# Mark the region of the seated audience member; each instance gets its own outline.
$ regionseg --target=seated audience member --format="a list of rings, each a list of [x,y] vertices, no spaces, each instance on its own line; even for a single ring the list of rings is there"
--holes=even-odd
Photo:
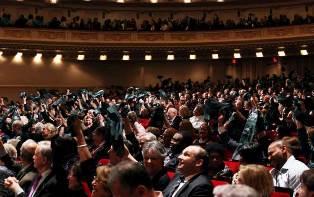
[[[29,139],[25,141],[22,145],[20,149],[20,163],[16,162],[13,157],[5,151],[5,152],[0,154],[2,155],[1,160],[4,163],[7,168],[11,170],[15,173],[20,185],[23,189],[24,191],[28,192],[30,187],[33,180],[36,176],[38,172],[37,171],[34,167],[33,158],[37,144],[35,141]]]
[[[164,197],[173,197],[171,196],[179,197],[196,196],[201,197],[205,197],[212,196],[212,186],[209,179],[208,174],[207,176],[208,170],[208,156],[205,150],[199,146],[192,145],[184,149],[179,157],[179,163],[177,169],[178,172],[174,178],[169,184],[163,191]]]
[[[167,171],[165,167],[164,166],[164,161],[166,154],[166,150],[162,144],[160,142],[156,141],[152,141],[144,144],[143,150],[144,164],[145,167],[148,173],[152,180],[153,186],[155,190],[161,191],[166,188],[169,182],[170,182],[170,178],[167,175]]]
[[[301,184],[300,181],[300,177],[303,172],[304,171],[308,169],[309,169],[305,164],[295,159],[295,158],[292,154],[292,150],[287,143],[283,140],[277,140],[269,145],[268,150],[268,159],[269,157],[270,164],[273,168],[270,172],[273,178],[274,186],[280,187],[289,188],[295,191],[296,192],[298,188],[299,188]]]
[[[92,137],[94,146],[91,152],[92,154],[92,156],[95,160],[97,162],[101,159],[108,158],[108,152],[110,148],[110,129],[111,128],[103,126],[105,127],[99,127],[95,129],[92,133]]]
[[[112,169],[109,175],[109,185],[111,189],[113,196],[130,197],[160,197],[162,196],[161,192],[154,191],[152,182],[149,175],[145,169],[141,164],[137,162],[123,161],[112,168]]]
[[[224,162],[224,149],[223,145],[217,143],[214,143],[207,145],[205,149],[207,152],[209,156],[209,163],[208,170],[208,174],[211,178],[212,179],[216,179],[229,180],[229,181],[232,179],[233,173],[229,168]]]
[[[110,175],[111,168],[108,166],[98,166],[96,170],[96,175],[92,183],[93,188],[92,192],[91,197],[111,197],[113,196],[111,191],[108,185],[109,173]]]
[[[314,197],[314,169],[310,169],[303,172],[300,178],[301,184],[301,185],[298,190],[296,196],[301,197]]]
[[[17,179],[14,177],[8,177],[4,183],[6,187],[13,191],[16,195],[20,197],[25,196],[58,196],[58,192],[61,186],[57,186],[57,181],[53,171],[52,170],[52,154],[51,145],[50,141],[40,141],[37,147],[33,158],[34,160],[34,166],[40,174],[33,180],[30,191],[27,193],[23,190],[19,184]]]
[[[144,127],[138,122],[138,119],[136,113],[137,112],[131,111],[127,113],[127,119],[129,120],[131,128],[132,128],[135,135],[139,140],[140,136],[144,135],[146,132]]]
[[[43,138],[46,140],[51,140],[57,133],[57,129],[54,125],[50,123],[46,123],[44,126],[42,133]]]
[[[179,162],[178,157],[181,153],[184,148],[192,144],[192,135],[188,132],[177,132],[179,133],[175,133],[172,138],[171,141],[170,151],[168,152],[164,162],[166,168],[169,170],[175,171],[176,168]]]
[[[173,136],[177,131],[177,130],[171,127],[169,128],[167,128],[163,133],[158,140],[159,141],[164,145],[167,150],[168,151],[169,151],[171,144],[171,140]]]
[[[11,197],[11,196],[13,197],[14,196],[13,192],[9,190],[10,189],[4,187],[4,182],[5,178],[12,176],[14,176],[14,172],[7,168],[3,162],[1,160],[0,162],[0,196]],[[15,158],[15,160],[17,156],[17,152],[14,146],[10,144],[6,143],[7,144],[3,144],[3,146],[5,150],[11,158]]]
[[[253,188],[258,192],[260,197],[270,197],[274,189],[272,177],[269,172],[264,166],[260,165],[257,165],[252,164],[248,165],[242,165],[240,168],[239,172],[235,175],[237,180],[233,182],[237,182],[237,184],[240,184],[247,185]]]
[[[200,126],[205,122],[204,117],[204,112],[203,107],[202,105],[198,105],[194,108],[193,113],[193,115],[189,120],[192,124],[195,130],[196,129],[200,129]]]
[[[198,139],[194,140],[193,144],[195,145],[199,145],[203,148],[205,148],[207,144],[213,143],[214,140],[212,139],[211,132],[209,125],[207,123],[203,122],[200,126],[199,131]]]
[[[238,185],[232,185],[226,184],[228,185],[222,185],[215,187],[213,192],[214,196],[215,197],[259,197],[258,193],[252,188],[246,185],[236,184]]]
[[[83,179],[83,174],[80,166],[79,163],[74,163],[71,167],[68,173],[67,180],[68,178],[68,187],[70,191],[69,192],[68,197],[88,197],[88,192],[84,190]]]
[[[178,114],[178,112],[176,108],[172,107],[170,107],[167,112],[166,115],[166,119],[165,123],[167,128],[171,127],[177,130],[179,129],[179,125],[182,120],[182,119]]]

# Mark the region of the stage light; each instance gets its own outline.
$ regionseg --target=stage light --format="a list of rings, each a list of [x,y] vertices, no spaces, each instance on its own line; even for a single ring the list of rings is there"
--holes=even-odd
[[[263,52],[256,52],[256,57],[264,57],[263,54]]]
[[[145,54],[145,60],[149,61],[152,60],[152,55],[147,54],[146,56]]]
[[[184,3],[191,3],[191,0],[184,0]]]
[[[308,51],[305,49],[301,49],[300,52],[301,55],[308,55]]]
[[[0,56],[4,55],[3,54],[3,51],[0,51]]]
[[[117,0],[117,3],[124,3],[124,0]]]
[[[170,60],[171,61],[175,59],[175,56],[172,54],[168,54],[167,56],[167,60]]]
[[[50,3],[55,4],[59,1],[57,0],[50,0]]]
[[[278,51],[278,56],[283,57],[281,56],[286,56],[285,51],[281,50],[282,51]]]
[[[100,58],[98,58],[102,61],[107,60],[107,55],[100,55]]]
[[[158,0],[150,0],[151,3],[158,3]]]
[[[53,62],[55,64],[61,64],[62,62],[62,55],[60,54],[58,54],[54,57]]]
[[[80,54],[77,56],[77,60],[81,61],[85,59],[85,55],[84,54]]]

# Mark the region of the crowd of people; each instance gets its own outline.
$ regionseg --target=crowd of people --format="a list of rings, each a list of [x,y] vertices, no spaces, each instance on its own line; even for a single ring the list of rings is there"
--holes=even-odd
[[[147,197],[162,196],[167,197],[196,196],[200,197],[217,196],[269,197],[280,188],[302,197],[314,196],[314,148],[313,132],[314,120],[314,76],[309,69],[301,75],[295,73],[267,76],[252,80],[248,79],[229,79],[225,81],[212,81],[208,78],[202,82],[180,82],[158,75],[160,82],[155,87],[138,88],[130,87],[126,89],[119,87],[95,91],[83,89],[64,92],[43,89],[35,93],[22,92],[19,101],[10,101],[5,97],[0,97],[0,127],[1,131],[0,152],[0,196],[24,196],[33,197],[46,196],[101,197],[122,196]],[[227,160],[240,163],[240,168],[236,170],[227,165]],[[230,184],[214,186],[214,180],[220,180]]]
[[[289,19],[286,15],[283,14],[278,17],[274,16],[271,14],[260,19],[251,13],[246,17],[241,17],[237,20],[233,19],[229,19],[225,21],[221,20],[219,16],[215,14],[210,21],[209,18],[211,18],[204,13],[202,17],[197,18],[191,16],[187,16],[183,18],[177,18],[172,15],[166,18],[157,18],[151,17],[150,19],[146,19],[140,22],[134,18],[116,19],[106,18],[101,22],[97,17],[91,18],[83,18],[79,16],[75,16],[71,20],[64,16],[59,17],[57,16],[50,19],[44,19],[44,17],[39,15],[35,16],[32,14],[27,15],[21,14],[15,21],[11,19],[11,15],[5,12],[0,19],[0,26],[5,27],[11,26],[18,27],[48,28],[57,29],[71,29],[78,30],[101,31],[206,31],[211,30],[234,29],[256,28],[261,27],[270,27],[294,25],[309,24],[314,23],[314,17],[308,14],[307,16],[303,17],[298,14],[294,15],[293,19]]]

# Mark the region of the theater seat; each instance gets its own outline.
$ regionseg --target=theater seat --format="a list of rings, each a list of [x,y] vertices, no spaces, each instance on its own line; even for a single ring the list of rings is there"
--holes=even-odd
[[[286,192],[273,192],[271,195],[271,197],[290,197],[290,193]]]
[[[175,172],[169,171],[167,171],[167,175],[171,181],[174,177],[175,175]]]
[[[275,186],[275,190],[272,194],[271,197],[292,197],[293,195],[293,190],[288,188],[276,187]]]
[[[217,180],[212,179],[211,182],[214,188],[215,187],[221,185],[229,184],[229,183],[225,181]]]
[[[240,164],[240,162],[236,161],[224,161],[225,165],[227,165],[233,173],[234,173],[238,172]]]

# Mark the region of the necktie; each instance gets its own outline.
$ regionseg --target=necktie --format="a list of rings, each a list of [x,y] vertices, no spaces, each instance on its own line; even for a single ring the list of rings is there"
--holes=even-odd
[[[35,192],[40,180],[42,177],[40,174],[38,177],[37,175],[37,177],[34,181],[32,185],[31,190],[28,196],[28,197],[32,197]]]
[[[180,177],[179,181],[178,179],[177,181],[173,186],[171,192],[170,193],[170,197],[173,196],[173,195],[180,185],[180,184],[184,182],[184,177]]]

